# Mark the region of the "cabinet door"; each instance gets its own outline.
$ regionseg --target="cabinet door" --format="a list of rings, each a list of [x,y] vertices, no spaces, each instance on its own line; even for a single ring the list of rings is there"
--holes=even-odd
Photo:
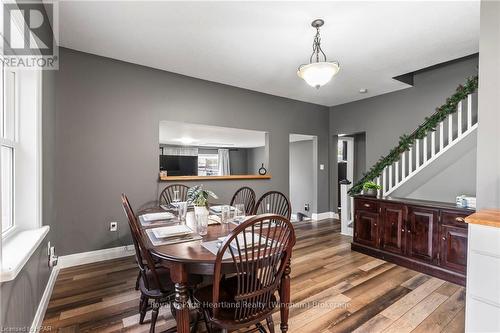
[[[355,228],[354,233],[354,241],[358,243],[374,247],[378,247],[377,237],[378,239],[378,214],[373,212],[357,210],[355,214],[355,219],[354,224]]]
[[[462,273],[466,273],[467,257],[467,228],[445,225],[441,225],[440,254],[440,266]]]
[[[431,263],[436,262],[438,238],[438,210],[410,206],[408,209],[408,222],[406,227],[407,233],[406,237],[407,255],[412,258]]]
[[[395,204],[382,204],[381,209],[380,220],[381,248],[387,251],[399,254],[404,254],[405,248],[405,209],[403,205]]]

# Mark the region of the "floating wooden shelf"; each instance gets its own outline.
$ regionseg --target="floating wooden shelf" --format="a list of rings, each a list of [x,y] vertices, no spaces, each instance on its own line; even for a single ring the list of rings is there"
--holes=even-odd
[[[160,177],[160,181],[188,181],[211,180],[244,180],[267,179],[271,179],[271,175],[238,175],[216,176],[174,176]]]

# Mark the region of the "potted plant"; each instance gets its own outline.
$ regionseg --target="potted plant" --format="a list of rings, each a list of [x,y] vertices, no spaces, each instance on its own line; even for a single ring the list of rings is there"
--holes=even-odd
[[[218,199],[217,195],[212,191],[203,189],[203,185],[197,185],[188,189],[187,196],[187,201],[188,205],[193,203],[195,207],[195,214],[204,214],[208,215],[208,198],[211,197],[215,199]]]
[[[378,192],[382,187],[379,185],[371,181],[370,181],[363,183],[363,195],[370,196],[377,196]]]

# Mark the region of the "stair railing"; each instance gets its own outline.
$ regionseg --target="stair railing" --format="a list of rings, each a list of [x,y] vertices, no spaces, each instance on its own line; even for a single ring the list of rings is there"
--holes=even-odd
[[[369,171],[363,175],[362,179],[350,189],[349,194],[354,195],[360,193],[365,182],[374,181],[382,187],[380,194],[387,196],[454,145],[477,128],[477,98],[478,76],[467,79],[464,85],[460,85],[452,96],[447,99],[445,104],[437,108],[435,113],[429,117],[409,135],[400,136],[399,144],[390,151],[388,155],[381,157],[377,163],[371,167]]]

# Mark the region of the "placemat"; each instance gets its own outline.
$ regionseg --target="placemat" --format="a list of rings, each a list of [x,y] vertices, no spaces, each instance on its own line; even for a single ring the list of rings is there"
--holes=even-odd
[[[203,238],[199,235],[195,233],[191,234],[187,236],[183,236],[178,238],[164,239],[159,239],[154,235],[153,230],[154,229],[147,229],[146,232],[152,244],[155,246],[167,245],[185,242],[197,241]]]
[[[215,255],[217,255],[219,249],[218,242],[219,244],[219,240],[212,240],[214,241],[209,241],[201,243],[202,246]],[[224,252],[223,259],[227,259],[231,258],[231,255],[228,249]]]

